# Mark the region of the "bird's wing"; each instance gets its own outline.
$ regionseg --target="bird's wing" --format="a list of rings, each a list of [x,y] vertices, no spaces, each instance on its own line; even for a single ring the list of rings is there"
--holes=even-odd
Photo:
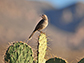
[[[35,30],[39,30],[42,29],[43,26],[42,25],[44,21],[44,19],[42,19],[37,25],[35,29]]]

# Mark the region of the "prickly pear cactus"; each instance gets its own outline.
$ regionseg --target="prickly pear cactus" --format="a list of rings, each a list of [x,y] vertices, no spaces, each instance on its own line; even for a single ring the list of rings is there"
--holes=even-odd
[[[53,58],[52,58],[46,61],[46,63],[69,63],[67,61],[60,58],[55,58],[57,57]]]
[[[47,45],[47,39],[45,34],[43,33],[42,32],[39,36],[38,40],[37,51],[37,63],[44,63],[44,58],[46,53]]]
[[[77,63],[84,63],[84,58],[82,59]]]
[[[4,58],[5,63],[33,63],[33,53],[31,47],[25,43],[24,44],[21,40],[20,42],[13,43],[11,46],[10,45],[6,52]]]

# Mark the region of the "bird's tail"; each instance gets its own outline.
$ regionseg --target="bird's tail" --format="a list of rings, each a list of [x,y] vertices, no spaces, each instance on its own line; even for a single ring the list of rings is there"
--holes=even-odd
[[[30,35],[28,39],[30,40],[31,39],[33,35],[36,31],[34,30],[31,35]]]

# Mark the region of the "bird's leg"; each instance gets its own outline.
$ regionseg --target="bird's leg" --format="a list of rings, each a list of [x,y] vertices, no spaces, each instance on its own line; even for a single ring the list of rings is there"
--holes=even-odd
[[[39,30],[37,30],[41,33],[44,33],[45,35],[45,33]]]
[[[44,33],[42,31],[38,30],[40,33]]]

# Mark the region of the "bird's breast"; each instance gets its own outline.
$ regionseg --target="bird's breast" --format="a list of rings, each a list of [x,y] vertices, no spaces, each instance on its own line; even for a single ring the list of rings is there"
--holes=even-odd
[[[48,20],[45,20],[43,24],[43,28],[46,28],[48,25]]]

